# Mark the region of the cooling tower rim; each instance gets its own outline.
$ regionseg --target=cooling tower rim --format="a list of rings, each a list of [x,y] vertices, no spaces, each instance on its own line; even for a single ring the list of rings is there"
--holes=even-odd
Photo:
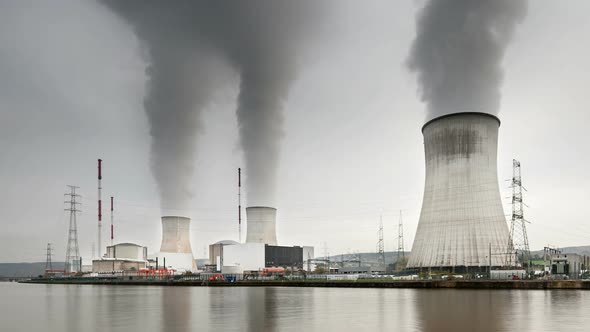
[[[252,209],[250,208],[259,209],[268,209],[277,210],[277,209],[273,207],[261,206],[249,206],[251,207],[246,207],[246,209]]]
[[[176,216],[172,215],[168,215],[166,216],[162,216],[161,219],[170,219],[174,218],[179,219],[188,219],[190,220],[191,218],[183,216]]]
[[[436,117],[426,122],[423,126],[421,131],[423,133],[426,127],[431,124],[439,120],[441,120],[447,118],[456,116],[469,115],[473,115],[486,116],[495,119],[500,127],[501,123],[500,119],[496,116],[492,114],[483,112],[458,112],[456,113],[451,113]]]

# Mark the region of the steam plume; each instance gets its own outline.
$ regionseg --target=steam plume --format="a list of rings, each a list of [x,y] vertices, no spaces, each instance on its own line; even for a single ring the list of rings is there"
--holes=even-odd
[[[217,83],[215,69],[210,60],[212,54],[220,56],[240,73],[240,88],[237,113],[240,140],[246,163],[246,180],[249,205],[274,205],[280,145],[283,133],[283,103],[296,73],[296,54],[319,6],[314,0],[250,0],[246,1],[214,0],[177,1],[101,0],[134,26],[137,35],[146,45],[149,55],[149,90],[145,102],[145,110],[150,121],[152,140],[152,169],[160,190],[163,207],[180,202],[188,203],[190,182],[194,169],[194,153],[199,124],[199,113],[206,105]]]
[[[460,111],[480,111],[496,114],[500,105],[500,87],[503,76],[501,61],[517,24],[524,18],[527,8],[527,0],[429,0],[416,18],[417,36],[413,43],[407,64],[410,70],[417,72],[422,100],[427,103],[429,117]]]

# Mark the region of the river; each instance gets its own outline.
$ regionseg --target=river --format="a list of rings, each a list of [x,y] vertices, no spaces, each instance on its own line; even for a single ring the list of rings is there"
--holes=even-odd
[[[189,287],[68,285],[41,285],[0,282],[0,331],[278,331],[590,331],[590,291],[570,290],[525,291],[513,290],[396,289],[305,288],[257,287]]]

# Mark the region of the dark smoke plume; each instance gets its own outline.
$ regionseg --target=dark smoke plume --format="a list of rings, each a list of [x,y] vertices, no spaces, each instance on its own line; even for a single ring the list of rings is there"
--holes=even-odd
[[[237,113],[240,140],[246,163],[246,180],[249,205],[274,205],[276,180],[283,129],[283,103],[296,73],[296,54],[318,13],[319,5],[313,0],[255,0],[241,1],[223,0],[167,1],[145,0],[101,0],[127,20],[134,28],[137,35],[146,46],[149,60],[149,88],[145,103],[145,110],[150,121],[152,140],[152,169],[160,190],[163,207],[178,206],[180,202],[188,203],[190,183],[194,169],[194,153],[199,124],[199,113],[206,106],[211,94],[217,85],[215,66],[211,65],[211,55],[220,56],[240,73],[240,88]]]
[[[443,114],[464,111],[478,111],[497,114],[500,104],[500,87],[503,77],[501,63],[507,46],[517,25],[526,16],[527,0],[429,0],[417,16],[417,36],[413,43],[407,64],[411,70],[417,72],[422,101],[426,102],[430,117],[438,116]]]

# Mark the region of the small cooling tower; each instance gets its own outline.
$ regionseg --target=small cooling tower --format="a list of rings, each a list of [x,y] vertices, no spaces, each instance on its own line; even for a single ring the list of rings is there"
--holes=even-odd
[[[484,113],[455,113],[436,118],[426,123],[422,130],[424,138],[426,173],[423,204],[416,234],[407,268],[472,266],[485,267],[489,265],[490,245],[492,254],[491,265],[500,267],[509,236],[507,225],[502,206],[497,175],[497,149],[500,120],[495,116]]]
[[[246,207],[247,223],[247,234],[246,243],[262,243],[272,245],[277,245],[276,232],[276,209],[269,207]]]
[[[159,264],[164,265],[164,258],[166,261],[166,267],[171,267],[179,271],[192,271],[196,269],[196,265],[194,259],[190,242],[190,225],[191,219],[186,217],[174,216],[165,216],[161,218],[162,222],[162,241],[160,251],[157,255],[159,259]]]

